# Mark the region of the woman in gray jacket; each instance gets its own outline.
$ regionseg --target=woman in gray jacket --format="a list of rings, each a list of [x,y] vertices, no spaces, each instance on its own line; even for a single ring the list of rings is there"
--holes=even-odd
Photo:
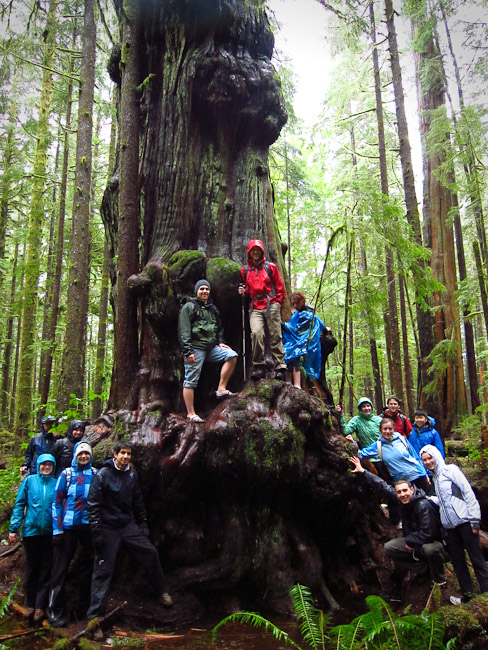
[[[472,563],[474,571],[482,593],[488,591],[488,570],[481,547],[479,536],[481,514],[479,504],[469,483],[462,471],[455,464],[446,464],[439,450],[434,445],[425,445],[419,453],[425,466],[432,474],[436,497],[432,498],[439,504],[441,522],[447,534],[448,547],[454,569],[458,579],[463,595],[462,601],[467,602],[474,596],[474,590],[472,580],[466,563],[465,550],[467,551]]]

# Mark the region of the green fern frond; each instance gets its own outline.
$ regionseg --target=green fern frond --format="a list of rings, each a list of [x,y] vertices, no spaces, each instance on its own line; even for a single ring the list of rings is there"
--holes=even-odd
[[[325,638],[324,629],[320,624],[320,616],[322,612],[314,607],[311,593],[309,589],[305,586],[298,584],[293,586],[290,592],[293,602],[295,613],[300,623],[300,628],[303,639],[315,650],[319,650],[319,648],[325,648]]]
[[[0,618],[3,618],[7,613],[8,609],[20,583],[20,578],[18,578],[10,591],[0,603]]]
[[[218,630],[224,625],[228,623],[237,623],[251,625],[251,626],[264,628],[265,631],[272,634],[277,640],[290,644],[299,650],[304,650],[291,639],[287,633],[279,628],[270,621],[258,614],[253,612],[241,611],[230,615],[221,620],[212,630],[212,645],[214,644]]]
[[[330,630],[329,636],[335,643],[335,650],[353,650],[358,647],[359,639],[361,635],[361,627],[360,616],[356,620],[356,624],[345,624],[336,626]]]

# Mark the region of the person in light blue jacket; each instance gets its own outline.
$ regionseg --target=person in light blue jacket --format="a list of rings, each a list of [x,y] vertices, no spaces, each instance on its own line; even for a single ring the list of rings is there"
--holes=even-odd
[[[418,454],[405,438],[395,431],[395,423],[389,418],[383,418],[380,424],[380,437],[377,441],[358,451],[359,459],[367,459],[378,456],[384,463],[394,481],[405,479],[423,490],[427,494],[431,494],[432,490],[427,474]]]
[[[52,555],[52,517],[51,512],[56,481],[53,476],[55,468],[55,458],[50,454],[40,454],[37,459],[37,473],[30,474],[20,485],[13,510],[9,528],[9,543],[16,543],[20,528],[25,554],[25,573],[26,617],[34,617],[34,621],[38,623],[43,619],[48,594]]]

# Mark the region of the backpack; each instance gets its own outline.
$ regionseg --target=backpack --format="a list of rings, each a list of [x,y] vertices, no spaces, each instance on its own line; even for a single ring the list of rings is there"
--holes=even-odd
[[[404,414],[400,413],[399,412],[399,416],[402,422],[404,434],[405,437],[408,437],[408,434],[406,424],[406,417]],[[383,411],[380,414],[382,418],[388,417],[390,417],[385,415],[387,408],[388,407],[384,407]]]
[[[378,438],[377,443],[377,452],[379,457],[381,461],[383,461],[382,446],[382,442]],[[400,436],[400,439],[404,445],[408,452],[408,445],[407,441],[404,436]]]
[[[272,286],[272,291],[269,295],[273,298],[276,293],[276,290],[274,282],[271,274],[269,268],[269,262],[265,261],[263,265],[263,267],[267,274],[271,282]],[[245,283],[247,286],[247,279],[248,273],[250,270],[249,265],[246,264],[244,268],[245,272]]]
[[[66,467],[65,473],[66,471],[66,492],[68,492],[71,483],[72,477],[72,468],[71,466],[67,468]],[[93,472],[93,476],[94,475],[99,471],[95,468],[91,468]]]

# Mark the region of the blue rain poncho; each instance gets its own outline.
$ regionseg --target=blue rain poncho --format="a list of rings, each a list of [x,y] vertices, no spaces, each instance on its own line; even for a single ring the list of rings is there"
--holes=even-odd
[[[285,362],[289,363],[304,356],[304,366],[307,376],[318,379],[320,375],[321,365],[321,352],[320,335],[325,326],[321,319],[317,316],[313,317],[313,310],[307,305],[300,310],[296,310],[292,315],[289,322],[282,323],[283,331],[283,343],[285,351]],[[310,338],[309,336],[312,319],[313,323]]]

